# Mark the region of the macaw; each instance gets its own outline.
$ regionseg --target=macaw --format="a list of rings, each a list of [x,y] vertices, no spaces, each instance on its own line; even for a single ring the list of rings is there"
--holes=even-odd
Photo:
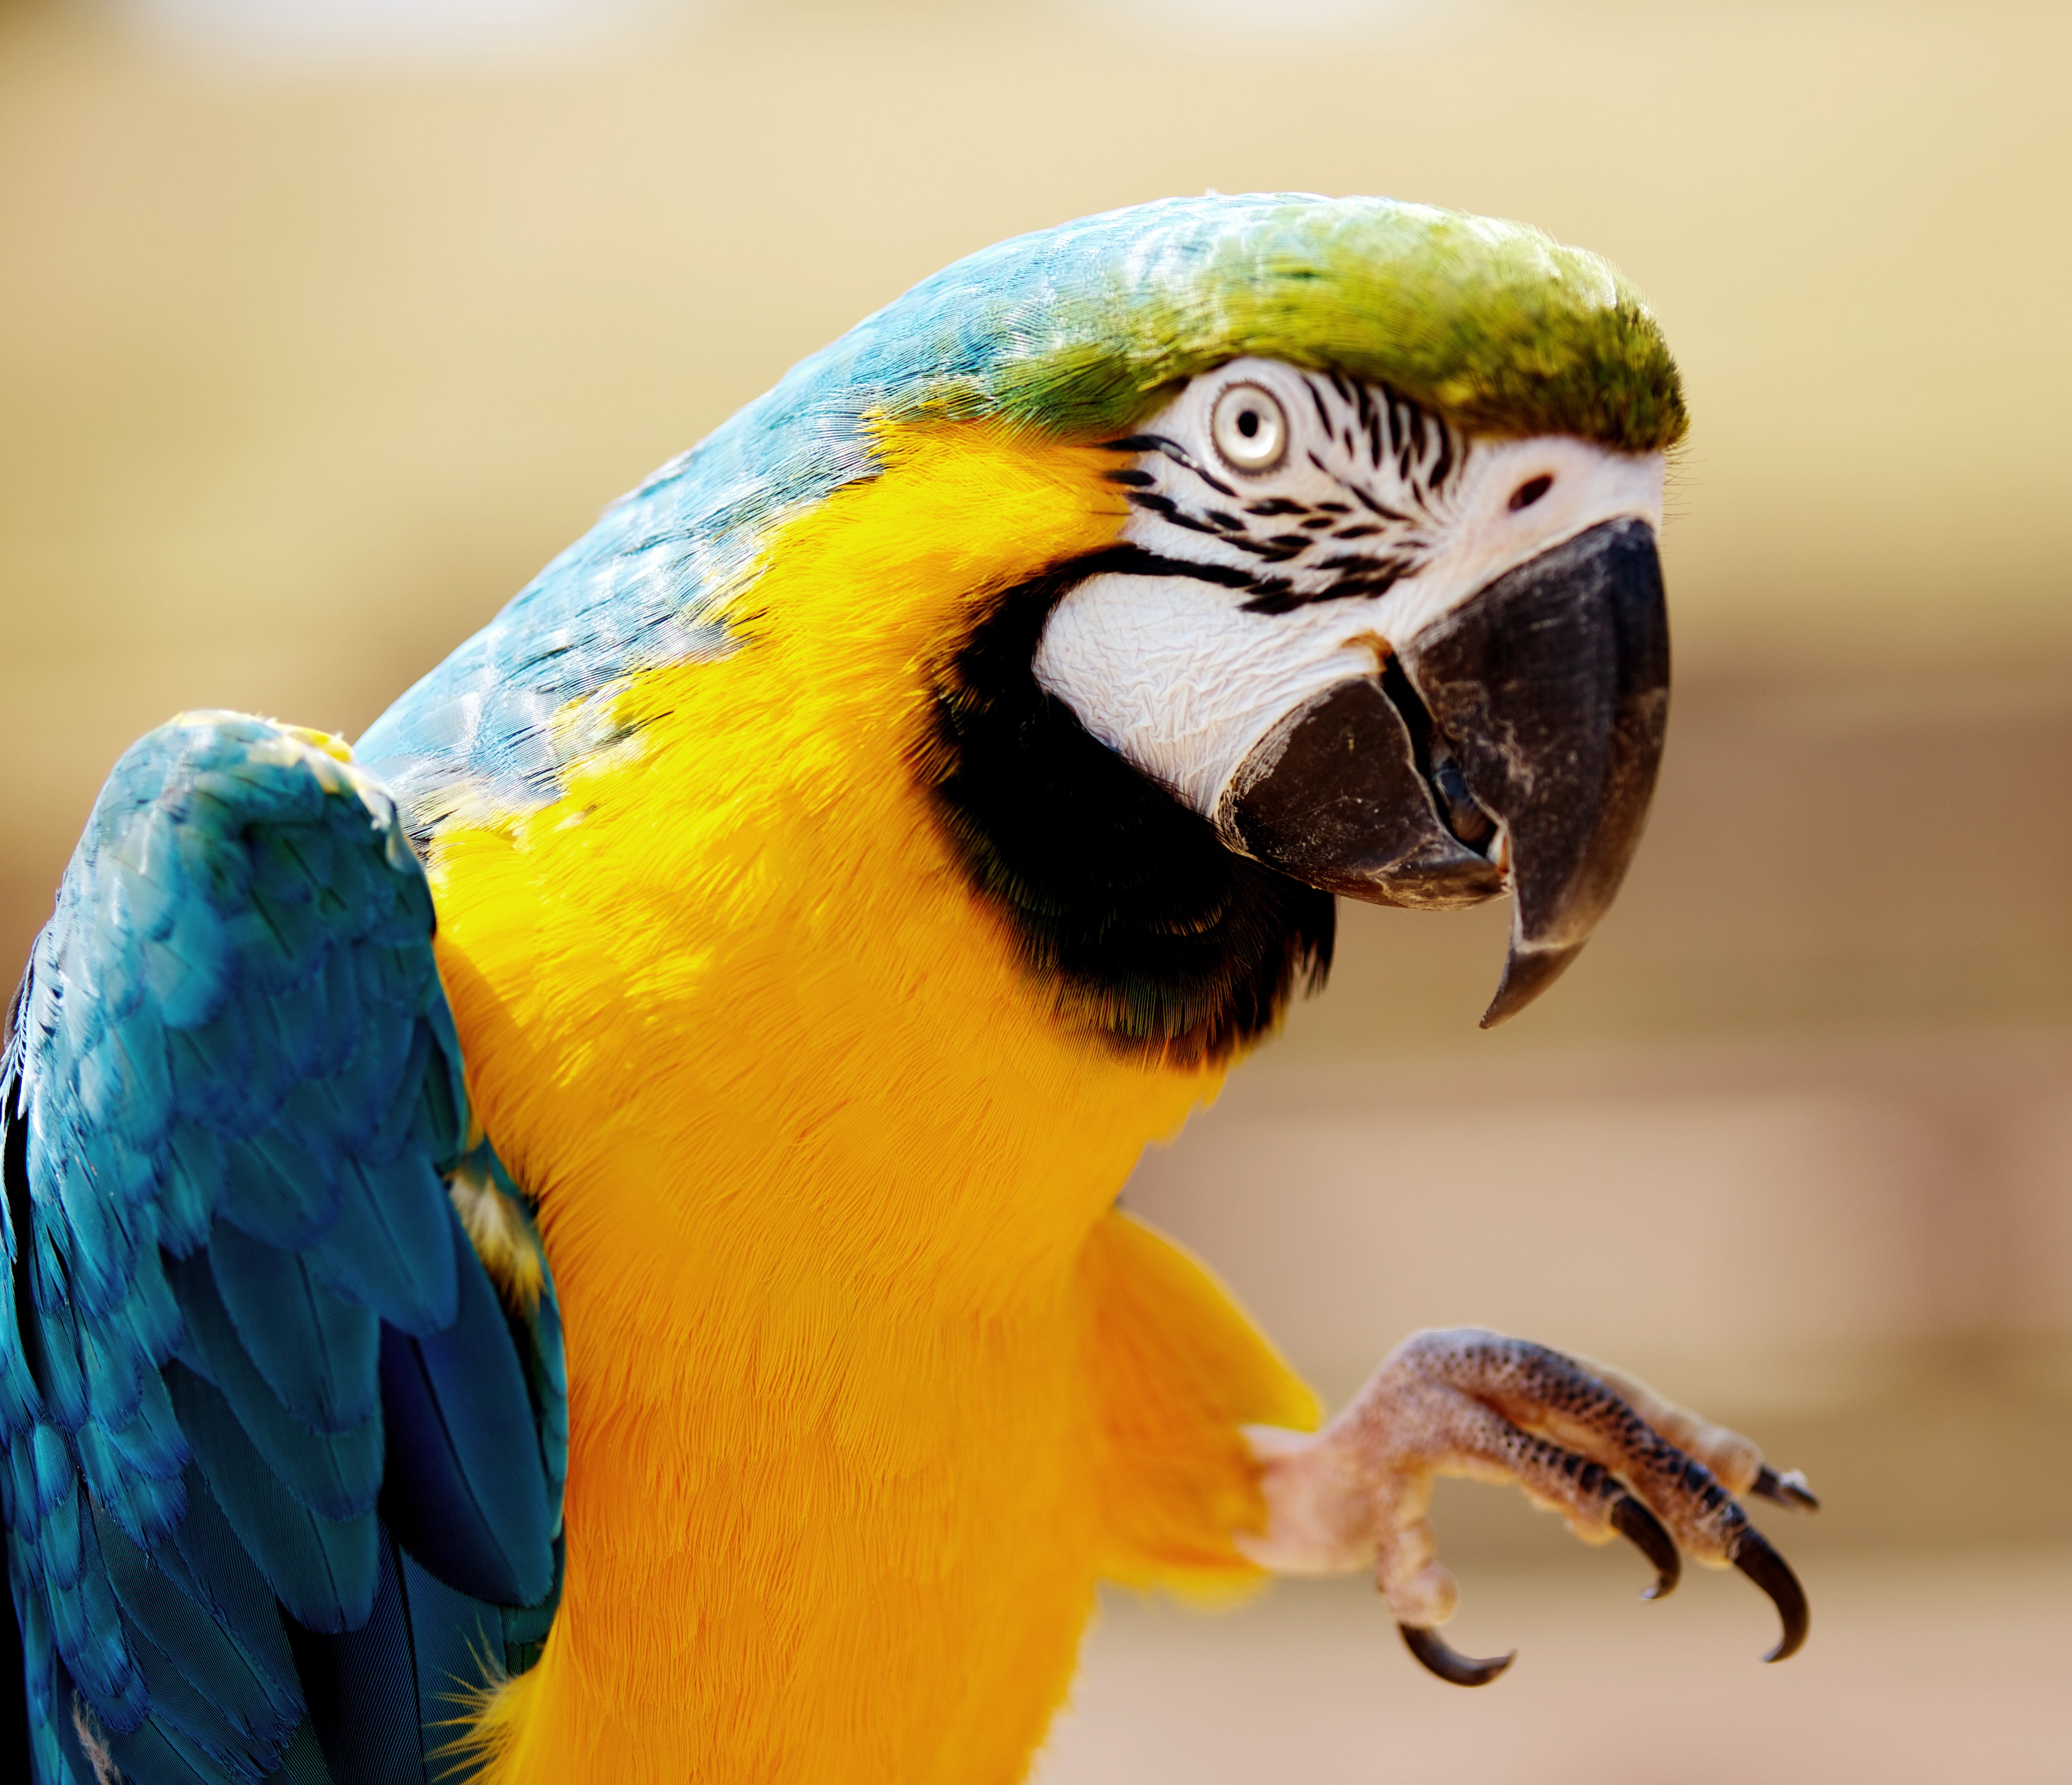
[[[1687,425],[1675,367],[1653,316],[1605,262],[1525,227],[1379,199],[1212,195],[1130,207],[1006,242],[949,267],[870,318],[639,486],[358,741],[224,712],[183,714],[130,749],[101,794],[18,995],[1,1074],[10,1296],[0,1314],[0,1475],[30,1775],[41,1785],[605,1780],[1005,1782],[1021,1777],[1063,1695],[1100,1578],[1213,1595],[1278,1572],[1367,1568],[1417,1656],[1464,1684],[1495,1674],[1438,1636],[1455,1598],[1424,1514],[1435,1473],[1511,1481],[1591,1541],[1629,1537],[1673,1586],[1681,1556],[1748,1573],[1803,1639],[1805,1598],[1740,1496],[1811,1504],[1803,1478],[1615,1369],[1473,1328],[1413,1336],[1332,1420],[1202,1265],[1116,1205],[1141,1149],[1174,1131],[1330,962],[1336,896],[1431,908],[1513,898],[1511,952],[1486,1024],[1517,1012],[1572,962],[1619,886],[1648,807],[1667,715],[1668,634],[1656,550],[1666,455]]]

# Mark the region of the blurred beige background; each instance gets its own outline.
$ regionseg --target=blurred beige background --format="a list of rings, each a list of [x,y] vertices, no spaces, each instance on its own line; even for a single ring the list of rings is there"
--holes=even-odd
[[[1334,986],[1131,1186],[1133,1204],[1204,1253],[1334,1397],[1412,1326],[1478,1321],[1618,1357],[1807,1467],[1830,1502],[1818,1520],[1767,1519],[1814,1593],[1814,1646],[1786,1669],[1757,1668],[1767,1613],[1737,1582],[1697,1579],[1666,1606],[1631,1607],[1636,1564],[1589,1553],[1491,1489],[1446,1488],[1438,1518],[1469,1589],[1460,1640],[1527,1654],[1491,1692],[1453,1693],[1415,1673],[1364,1591],[1309,1587],[1210,1623],[1127,1603],[1110,1609],[1046,1780],[1572,1779],[2058,1781],[2072,1775],[2072,544],[2068,544],[2072,7],[2018,4],[1625,4],[1576,0],[1069,0],[676,5],[641,0],[0,0],[0,974],[12,978],[100,780],[126,741],[183,706],[240,705],[356,732],[627,486],[862,314],[948,259],[1009,233],[1137,199],[1210,187],[1380,191],[1527,219],[1614,256],[1655,300],[1687,371],[1697,429],[1678,466],[1665,544],[1680,662],[1670,748],[1651,831],[1619,907],[1558,991],[1499,1035],[1477,1034],[1506,919],[1348,911]]]

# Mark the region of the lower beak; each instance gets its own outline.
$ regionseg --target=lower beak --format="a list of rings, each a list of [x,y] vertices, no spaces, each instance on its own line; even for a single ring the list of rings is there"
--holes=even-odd
[[[1341,683],[1293,711],[1249,753],[1221,801],[1217,824],[1231,843],[1301,880],[1373,902],[1441,908],[1478,903],[1510,885],[1515,900],[1511,952],[1483,1028],[1514,1016],[1557,977],[1581,950],[1618,889],[1640,836],[1659,766],[1667,715],[1669,661],[1666,609],[1653,530],[1643,519],[1606,521],[1503,574],[1404,643],[1381,675]]]

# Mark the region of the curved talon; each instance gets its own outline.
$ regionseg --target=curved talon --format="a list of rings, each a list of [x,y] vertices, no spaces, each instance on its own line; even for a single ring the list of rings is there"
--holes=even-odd
[[[1803,1589],[1789,1565],[1752,1524],[1741,1530],[1733,1557],[1733,1565],[1766,1593],[1777,1608],[1784,1627],[1779,1641],[1763,1658],[1767,1662],[1778,1662],[1795,1654],[1805,1642],[1810,1625],[1810,1609]]]
[[[1780,1474],[1766,1464],[1762,1467],[1749,1492],[1778,1504],[1800,1510],[1819,1511],[1821,1503],[1811,1490],[1803,1471],[1794,1470]]]
[[[1639,1595],[1644,1600],[1652,1601],[1665,1598],[1675,1589],[1680,1578],[1681,1559],[1672,1537],[1646,1505],[1630,1493],[1621,1493],[1612,1505],[1609,1520],[1615,1529],[1640,1550],[1657,1570],[1657,1581]]]
[[[1429,1672],[1447,1682],[1469,1688],[1486,1685],[1505,1672],[1515,1658],[1516,1651],[1500,1658],[1479,1659],[1465,1656],[1452,1649],[1433,1629],[1399,1623],[1399,1630],[1412,1655]]]

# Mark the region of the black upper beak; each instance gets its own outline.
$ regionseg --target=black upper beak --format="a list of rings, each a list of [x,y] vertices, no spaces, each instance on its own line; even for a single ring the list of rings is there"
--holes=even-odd
[[[1640,837],[1659,765],[1667,716],[1669,661],[1666,606],[1652,527],[1630,517],[1603,523],[1502,575],[1407,642],[1382,675],[1342,683],[1290,712],[1248,756],[1223,798],[1218,824],[1245,851],[1311,884],[1376,902],[1438,907],[1477,903],[1503,888],[1506,876],[1491,858],[1503,835],[1515,905],[1512,942],[1503,979],[1482,1023],[1488,1028],[1521,1010],[1574,959],[1617,892]]]

